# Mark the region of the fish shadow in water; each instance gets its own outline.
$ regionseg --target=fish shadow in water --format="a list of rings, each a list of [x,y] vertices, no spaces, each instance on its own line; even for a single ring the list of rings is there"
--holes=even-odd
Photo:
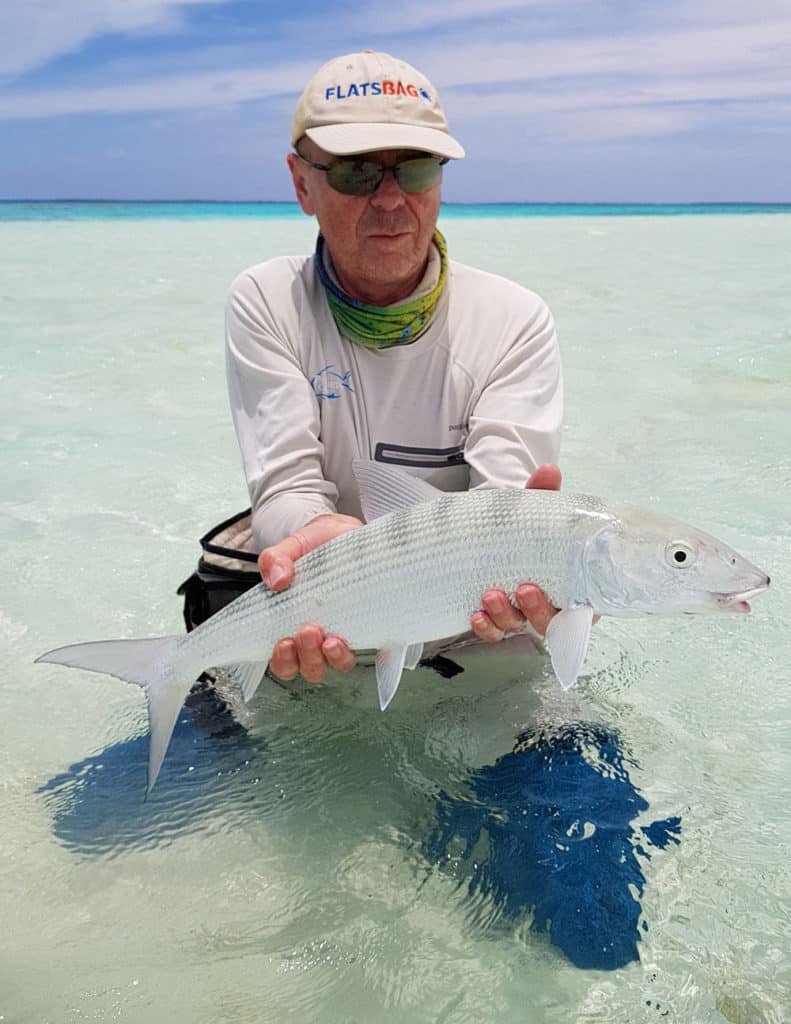
[[[491,899],[505,921],[532,918],[531,931],[548,933],[549,939],[579,968],[612,970],[639,959],[638,943],[648,924],[639,921],[645,881],[640,858],[651,859],[649,849],[680,843],[681,819],[675,816],[641,828],[633,823],[650,806],[630,779],[628,766],[637,764],[623,753],[616,732],[595,725],[575,724],[556,731],[520,735],[513,751],[473,773],[469,781],[469,800],[441,793],[437,801],[437,826],[423,847],[428,859],[468,883],[469,895]]]
[[[241,816],[249,806],[250,785],[255,785],[265,760],[266,746],[263,740],[250,736],[211,688],[195,686],[179,716],[157,786],[146,800],[145,795],[149,747],[149,734],[112,744],[99,752],[71,765],[68,770],[50,779],[37,790],[53,811],[53,832],[66,848],[83,855],[112,854],[133,849],[166,845],[178,836],[205,830],[220,814],[227,825],[236,803]],[[184,786],[186,774],[191,782]]]

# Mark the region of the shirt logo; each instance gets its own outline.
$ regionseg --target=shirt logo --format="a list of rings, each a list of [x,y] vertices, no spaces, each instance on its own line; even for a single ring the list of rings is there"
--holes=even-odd
[[[333,364],[328,364],[310,377],[309,381],[317,399],[339,399],[345,390],[354,394],[351,384],[351,370],[340,373],[335,370]]]
[[[392,96],[396,95],[409,96],[416,98],[420,97],[430,103],[433,102],[433,97],[426,89],[400,81],[383,80],[370,82],[352,83],[347,86],[340,85],[330,86],[325,89],[325,100],[328,102],[332,100],[345,100],[352,97],[385,95]]]

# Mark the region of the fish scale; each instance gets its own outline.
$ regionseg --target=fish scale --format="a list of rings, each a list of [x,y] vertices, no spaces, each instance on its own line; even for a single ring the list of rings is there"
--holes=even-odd
[[[283,636],[290,636],[322,611],[321,624],[328,633],[340,635],[354,648],[377,648],[387,641],[420,642],[468,629],[470,616],[480,605],[481,593],[490,586],[501,586],[511,594],[524,579],[536,582],[558,605],[565,598],[563,575],[576,525],[584,515],[590,499],[527,491],[484,490],[447,495],[431,503],[401,510],[369,524],[365,530],[348,532],[299,560],[291,589],[275,595],[262,586],[256,587],[184,639],[184,646],[201,650],[199,660],[218,659],[215,663],[253,659]],[[419,602],[414,601],[415,590],[422,595]]]
[[[564,688],[574,684],[585,659],[594,614],[625,615],[749,609],[746,598],[768,587],[770,578],[722,542],[673,519],[590,496],[535,490],[484,489],[446,494],[398,469],[374,463],[356,463],[355,468],[368,525],[339,536],[297,560],[292,586],[277,594],[258,584],[186,636],[78,644],[51,651],[37,659],[114,675],[145,688],[152,728],[148,786],[153,786],[180,708],[195,678],[207,668],[221,666],[237,679],[246,700],[255,692],[276,642],[314,620],[329,634],[342,636],[353,650],[375,649],[380,704],[384,710],[395,695],[403,668],[417,665],[424,642],[451,637],[466,631],[486,589],[499,586],[512,596],[521,582],[537,583],[560,612],[551,619],[546,638],[555,674]]]

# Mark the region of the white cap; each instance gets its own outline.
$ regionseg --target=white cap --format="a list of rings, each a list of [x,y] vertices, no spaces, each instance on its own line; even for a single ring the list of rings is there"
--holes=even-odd
[[[464,148],[449,134],[447,122],[435,90],[427,78],[407,63],[384,53],[367,50],[333,59],[322,66],[308,83],[297,106],[292,129],[292,146],[305,135],[327,152],[336,155],[349,155],[386,149],[416,149],[452,159],[464,157]]]

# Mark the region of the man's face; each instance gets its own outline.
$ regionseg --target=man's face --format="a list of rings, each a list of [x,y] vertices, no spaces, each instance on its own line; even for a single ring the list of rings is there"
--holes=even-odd
[[[333,190],[327,182],[325,172],[310,167],[293,154],[289,154],[288,161],[300,206],[305,213],[316,216],[341,286],[352,297],[376,305],[385,305],[402,300],[414,291],[424,272],[440,206],[440,183],[421,193],[404,193],[391,173],[386,173],[376,192],[369,196],[348,196]],[[399,150],[385,150],[380,152],[360,155],[355,159],[371,159],[388,167],[405,158],[428,154]],[[302,138],[298,150],[308,160],[322,164],[330,164],[339,158],[325,152],[306,138]]]

